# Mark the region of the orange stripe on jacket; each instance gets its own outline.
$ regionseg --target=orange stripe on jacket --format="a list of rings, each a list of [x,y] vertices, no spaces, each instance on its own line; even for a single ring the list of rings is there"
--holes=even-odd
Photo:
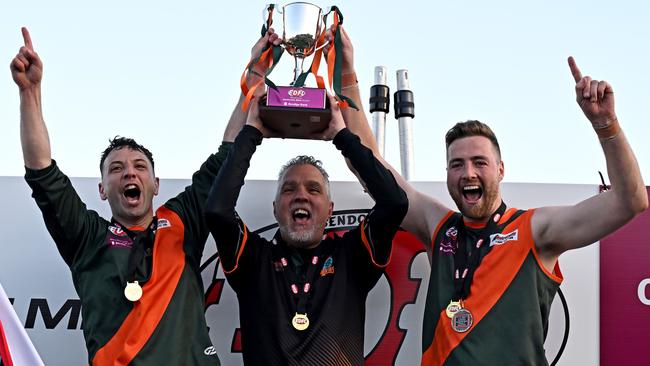
[[[360,228],[361,234],[361,239],[365,247],[369,254],[372,263],[375,267],[380,268],[386,268],[390,262],[392,258],[392,252],[393,254],[392,246],[391,242],[391,249],[388,258],[387,262],[384,264],[378,264],[373,254],[372,248],[370,243],[366,235],[365,230],[366,228],[365,221],[363,221]]]
[[[243,228],[243,236],[242,241],[239,245],[239,249],[237,253],[234,267],[232,269],[228,270],[223,266],[223,262],[221,262],[222,268],[225,274],[230,274],[236,270],[238,268],[239,260],[244,250],[245,246],[247,242],[248,230],[246,225],[242,222]]]
[[[172,223],[170,227],[158,229],[155,239],[153,258],[153,266],[150,279],[143,287],[143,294],[141,299],[135,303],[133,308],[112,338],[101,348],[97,352],[92,361],[92,366],[109,365],[128,365],[139,353],[155,330],[164,314],[175,291],[185,265],[185,254],[183,248],[184,226],[178,215],[165,207],[157,209],[157,217],[167,219]]]
[[[475,322],[467,333],[457,333],[452,328],[443,308],[434,335],[434,342],[424,353],[422,359],[422,365],[443,365],[451,353],[485,316],[505,292],[519,271],[530,251],[536,252],[532,235],[531,220],[534,210],[528,210],[513,222],[503,229],[502,233],[507,233],[518,227],[518,240],[507,244],[494,246],[474,274],[469,297],[464,301],[465,307],[471,311]],[[514,212],[508,211],[500,221],[505,222]]]

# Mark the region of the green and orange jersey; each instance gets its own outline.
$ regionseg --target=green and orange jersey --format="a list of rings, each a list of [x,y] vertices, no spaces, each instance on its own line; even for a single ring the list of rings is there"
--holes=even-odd
[[[64,260],[71,270],[74,285],[82,304],[82,326],[88,352],[89,363],[93,365],[219,365],[219,361],[210,340],[204,314],[204,290],[200,272],[200,260],[209,231],[204,221],[202,211],[211,184],[232,145],[225,142],[216,154],[212,155],[193,176],[191,185],[176,197],[169,200],[155,212],[157,223],[153,244],[149,246],[143,259],[136,266],[135,278],[143,288],[143,294],[140,300],[132,302],[125,298],[124,288],[128,278],[128,264],[133,242],[120,225],[100,217],[97,212],[87,209],[66,175],[61,172],[54,161],[50,167],[38,171],[27,169],[25,178],[33,191],[32,195],[42,212],[47,228]]]
[[[544,348],[551,303],[563,278],[558,265],[552,273],[546,270],[538,256],[532,236],[531,219],[535,210],[521,212],[511,208],[506,211],[499,221],[501,231],[490,236],[490,250],[483,258],[474,274],[468,297],[464,301],[464,306],[473,314],[473,324],[467,332],[456,332],[451,325],[451,320],[445,312],[454,291],[454,254],[458,245],[473,245],[483,234],[480,228],[466,225],[467,239],[465,243],[457,243],[457,228],[462,217],[460,213],[449,212],[439,224],[433,236],[430,255],[431,271],[423,323],[423,350],[422,365],[548,365]],[[506,223],[516,214],[521,214],[509,223]]]

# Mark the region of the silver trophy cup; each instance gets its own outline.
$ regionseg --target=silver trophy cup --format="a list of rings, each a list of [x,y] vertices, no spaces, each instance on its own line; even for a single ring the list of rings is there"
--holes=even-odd
[[[323,40],[325,29],[325,22],[322,8],[307,2],[293,2],[283,6],[269,5],[264,9],[264,18],[269,24],[268,19],[274,18],[273,26],[282,40],[281,46],[294,58],[294,71],[293,79],[287,87],[279,85],[275,88],[269,88],[265,99],[260,106],[260,117],[266,126],[278,132],[282,137],[299,138],[308,138],[311,134],[320,132],[326,129],[331,117],[326,89],[305,87],[296,83],[303,70],[304,60],[326,44]],[[277,15],[281,15],[281,22],[277,22]],[[317,44],[320,38],[322,44]]]

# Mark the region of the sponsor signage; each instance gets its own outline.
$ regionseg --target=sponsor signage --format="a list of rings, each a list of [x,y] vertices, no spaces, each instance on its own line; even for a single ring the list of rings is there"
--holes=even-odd
[[[650,211],[646,211],[622,228],[602,240],[600,246],[600,346],[601,366],[628,365],[650,365],[650,355],[646,351],[650,336]]]
[[[59,254],[46,229],[39,211],[24,180],[19,177],[0,177],[0,201],[12,208],[0,213],[0,229],[3,233],[3,249],[0,258],[0,280],[17,314],[46,365],[79,365],[88,363],[81,327],[81,304],[74,289],[69,271]],[[383,276],[368,296],[364,348],[367,365],[416,365],[420,362],[422,321],[429,271],[429,265],[424,246],[408,233],[400,231],[395,239],[391,262]],[[225,280],[213,240],[209,238],[202,261],[201,273],[205,288],[205,311],[213,347],[204,350],[206,354],[218,353],[223,365],[242,365],[237,297]],[[597,268],[597,262],[591,262],[588,249],[583,249],[561,264],[566,278],[563,288],[569,301],[572,323],[585,326],[572,326],[570,340],[560,364],[594,364],[584,356],[597,354],[597,330],[588,327],[598,323],[598,317],[583,319],[589,310],[597,310],[597,288],[592,291],[588,281],[597,282],[597,278],[581,279],[576,274],[584,273],[586,268]],[[275,191],[275,181],[246,181],[237,210],[250,228],[269,238],[275,233],[276,228],[271,205]],[[328,235],[338,235],[364,221],[372,202],[356,182],[331,182],[336,211],[327,224]],[[521,207],[535,207],[544,203],[563,204],[574,203],[596,192],[594,186],[526,185],[505,185],[504,195],[514,205]],[[87,206],[107,218],[111,217],[108,205],[97,196],[97,178],[73,178],[72,182]],[[559,349],[564,322],[561,308],[552,311],[546,348],[551,360]],[[162,180],[156,207],[183,190],[189,180]],[[418,183],[418,189],[436,197],[448,197],[443,183]],[[650,298],[650,285],[642,279],[650,279],[650,274],[637,279],[632,292],[638,304],[646,309],[650,308],[639,300],[637,288],[644,287],[644,298]],[[336,275],[336,264],[325,259],[319,272],[323,276]],[[119,241],[129,238],[115,226],[112,237],[116,246],[131,245]],[[450,244],[455,240],[456,233],[452,230],[446,234]],[[164,228],[169,223],[159,222],[159,228]],[[451,199],[443,202],[453,208]],[[578,280],[573,288],[572,280]],[[540,201],[531,201],[532,196]]]

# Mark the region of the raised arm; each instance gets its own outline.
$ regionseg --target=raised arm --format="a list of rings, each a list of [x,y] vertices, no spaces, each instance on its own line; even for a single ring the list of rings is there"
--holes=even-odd
[[[258,113],[258,99],[254,98],[251,102],[249,108],[249,114],[246,124],[236,138],[232,150],[228,156],[221,170],[214,181],[207,200],[204,213],[207,224],[216,242],[224,270],[228,273],[234,271],[237,267],[239,258],[245,242],[245,238],[247,234],[245,226],[236,213],[235,208],[252,157],[257,147],[262,141],[264,128],[260,124]]]
[[[226,128],[223,139],[224,141],[233,142],[247,119],[248,111],[242,110],[242,105],[246,97],[240,93],[240,96],[237,104],[233,110],[227,127]],[[251,58],[259,57],[267,45],[279,45],[281,40],[272,27],[270,28],[265,35],[260,38],[251,49]],[[253,72],[246,73],[246,81],[248,85],[252,85],[261,80],[266,71],[266,66],[260,64],[256,64],[253,69]],[[264,88],[262,87],[256,89],[255,95],[259,97],[264,94]]]
[[[375,201],[374,206],[362,224],[362,238],[373,264],[377,267],[383,267],[388,264],[392,250],[392,241],[408,209],[409,203],[405,192],[400,188],[392,174],[375,156],[372,151],[360,142],[360,138],[345,127],[336,133],[333,142],[356,172],[367,188],[368,192]],[[335,103],[331,103],[333,118],[340,118],[341,127],[345,126]]]
[[[577,102],[597,134],[606,159],[607,169],[611,184],[611,189],[572,206],[558,207],[545,207],[537,209],[532,221],[534,239],[542,260],[549,269],[560,254],[567,250],[578,248],[597,241],[622,226],[648,207],[648,197],[635,156],[620,126],[615,112],[614,93],[610,84],[605,81],[594,80],[588,76],[583,77],[574,59],[570,57],[568,61],[570,69],[576,83],[575,88]]]
[[[227,156],[232,147],[232,143],[246,121],[247,112],[240,109],[244,98],[240,97],[232,112],[223,135],[223,141],[217,153],[210,156],[200,168],[192,177],[192,184],[176,197],[167,202],[166,206],[183,216],[190,233],[195,239],[195,255],[200,257],[209,232],[209,229],[203,217],[204,208],[209,191]],[[271,29],[255,43],[251,50],[253,56],[260,53],[265,46],[270,43],[279,42],[277,34]],[[250,83],[259,80],[259,74],[263,75],[264,70],[256,70],[256,74],[247,75]]]
[[[43,70],[42,60],[34,50],[33,44],[27,28],[23,27],[22,32],[24,43],[10,65],[12,76],[19,89],[20,97],[20,133],[25,167],[36,170],[45,168],[51,165],[51,154],[50,143],[47,128],[43,119],[41,99],[41,85]]]
[[[431,243],[432,236],[437,225],[450,210],[437,200],[418,191],[403,178],[389,163],[384,160],[379,151],[373,134],[370,128],[360,95],[359,85],[356,81],[356,72],[354,64],[354,52],[352,42],[345,30],[341,25],[341,44],[342,48],[337,56],[341,58],[343,78],[343,94],[352,99],[360,109],[346,108],[341,111],[347,128],[361,139],[361,143],[369,148],[375,156],[385,167],[391,171],[397,182],[407,195],[409,203],[408,211],[401,225],[406,230],[412,233],[423,243],[428,247]],[[328,40],[333,40],[334,36],[331,29],[327,33]],[[357,177],[362,180],[353,167],[349,167]]]

